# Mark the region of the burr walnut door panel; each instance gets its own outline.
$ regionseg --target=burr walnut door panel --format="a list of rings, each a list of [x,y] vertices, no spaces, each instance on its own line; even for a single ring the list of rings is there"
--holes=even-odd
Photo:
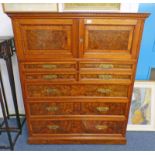
[[[17,21],[16,23],[18,26],[15,27],[15,31],[17,34],[17,39],[18,45],[17,47],[19,52],[18,53],[18,57],[21,59],[26,59],[31,60],[29,59],[39,58],[44,59],[44,58],[48,59],[55,58],[71,58],[76,57],[76,49],[77,49],[75,44],[76,34],[76,24],[75,20],[69,19],[27,19],[21,20],[23,19]]]
[[[89,58],[131,58],[133,54],[132,47],[133,37],[136,21],[137,20],[125,20],[99,19],[85,19],[80,21],[80,27],[81,25],[80,34],[80,57]]]

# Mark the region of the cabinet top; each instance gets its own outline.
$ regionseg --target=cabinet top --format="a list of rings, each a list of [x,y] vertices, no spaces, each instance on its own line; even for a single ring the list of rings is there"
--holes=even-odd
[[[53,17],[52,18],[56,17],[63,18],[84,18],[88,17],[99,18],[105,17],[103,18],[140,18],[144,19],[148,17],[151,14],[147,13],[122,13],[124,12],[120,13],[114,13],[110,12],[112,13],[107,12],[109,13],[103,12],[105,13],[101,12],[60,12],[58,13],[54,12],[56,13],[40,12],[7,12],[8,16],[12,18],[49,18]]]

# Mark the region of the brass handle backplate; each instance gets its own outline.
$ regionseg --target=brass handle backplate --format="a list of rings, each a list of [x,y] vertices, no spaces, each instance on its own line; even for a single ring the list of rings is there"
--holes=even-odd
[[[43,79],[47,80],[52,79],[56,79],[57,77],[57,75],[52,74],[50,75],[45,75],[44,74]]]
[[[57,125],[49,125],[46,127],[50,130],[55,130],[59,129],[59,126]]]
[[[98,76],[99,79],[104,79],[109,80],[107,79],[112,79],[112,75],[103,75],[105,74],[101,75],[103,74],[99,75]]]
[[[101,64],[100,63],[99,68],[105,69],[109,69],[113,68],[113,65],[111,64]]]
[[[94,127],[98,130],[104,130],[108,128],[108,126],[106,125],[97,125]]]
[[[100,112],[105,112],[109,111],[109,107],[96,107],[96,109]]]
[[[57,93],[58,90],[54,88],[47,88],[46,91],[47,94],[50,94]]]
[[[104,93],[102,94],[106,93],[110,93],[111,91],[111,89],[101,88],[97,89],[98,94],[99,93]]]
[[[59,108],[56,106],[50,106],[46,107],[46,110],[49,112],[54,112],[58,110]]]
[[[42,67],[46,69],[53,69],[57,68],[57,65],[53,64],[43,64]]]

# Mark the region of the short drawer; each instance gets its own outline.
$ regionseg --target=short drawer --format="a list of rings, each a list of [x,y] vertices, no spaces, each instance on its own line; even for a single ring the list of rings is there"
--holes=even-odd
[[[105,70],[109,69],[113,70],[112,69],[116,70],[116,69],[120,70],[124,69],[122,70],[131,70],[133,66],[132,62],[131,64],[129,64],[121,62],[96,62],[92,61],[90,62],[80,62],[80,69],[83,70],[81,69],[88,70],[95,70],[93,69],[100,70]]]
[[[72,85],[64,84],[60,85],[56,84],[42,84],[38,83],[40,84],[27,84],[26,87],[26,91],[27,97],[49,97],[74,96],[78,96],[101,97],[128,97],[128,95],[129,85],[117,84],[94,84],[96,85],[91,84],[85,85],[87,84],[81,85]]]
[[[114,73],[81,73],[80,75],[80,79],[83,80],[89,81],[87,80],[94,81],[94,80],[101,81],[106,80],[110,81],[114,81],[118,80],[116,81],[125,80],[131,80],[131,74],[129,75],[130,74],[126,74],[122,73],[124,74]]]
[[[31,126],[33,135],[34,134],[83,134],[100,134],[98,133],[105,134],[120,134],[124,131],[123,130],[125,124],[124,121],[111,121],[93,120],[86,120],[88,119],[82,120],[48,120],[44,119],[46,120],[35,120],[31,121]]]
[[[53,61],[51,62],[35,62],[25,63],[21,65],[23,68],[23,70],[32,71],[61,71],[65,70],[63,71],[68,70],[76,70],[76,62],[71,62],[65,61],[67,62],[61,62]]]
[[[58,115],[124,115],[126,110],[126,103],[120,103],[114,102],[116,103],[109,102],[111,103],[101,102],[102,103],[98,102],[45,102],[37,102],[35,101],[34,103],[32,102],[29,103],[30,115],[33,116],[39,116]]]
[[[30,81],[75,81],[76,79],[76,73],[64,73],[60,72],[59,74],[59,72],[47,73],[37,73],[39,72],[35,73],[34,72],[32,73],[25,73],[25,80]]]

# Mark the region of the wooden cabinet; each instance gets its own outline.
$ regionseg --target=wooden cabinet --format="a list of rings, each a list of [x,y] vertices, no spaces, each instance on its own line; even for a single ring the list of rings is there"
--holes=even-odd
[[[28,142],[33,143],[96,143],[119,144],[126,144],[126,139],[125,137],[132,92],[141,39],[144,21],[148,14],[120,13],[7,13],[12,19],[14,30],[16,47],[19,63],[21,80],[26,112],[29,133]]]

